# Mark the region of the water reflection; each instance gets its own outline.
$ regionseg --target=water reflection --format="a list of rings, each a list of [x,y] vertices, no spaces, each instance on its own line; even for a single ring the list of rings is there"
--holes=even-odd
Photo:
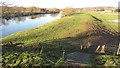
[[[46,17],[46,14],[38,14],[40,15],[35,15],[29,16],[30,19],[34,19],[42,17]]]
[[[51,14],[52,17],[56,17],[58,14],[56,12],[55,14]]]
[[[17,23],[24,22],[26,19],[26,17],[19,17],[11,19],[11,21],[15,21]]]
[[[17,32],[29,29],[44,25],[45,24],[54,20],[60,18],[60,14],[41,14],[37,15],[28,16],[20,17],[16,17],[9,20],[4,19],[3,18],[1,23],[0,21],[0,27],[3,27],[1,28],[0,29],[1,31],[2,29],[2,37],[4,37]]]
[[[8,25],[7,20],[5,19],[1,19],[2,22],[0,22],[0,26],[4,25]]]
[[[0,26],[6,26],[10,24],[10,22],[18,23],[23,22],[26,20],[26,17],[15,17],[17,18],[13,18],[9,20],[5,19],[2,19],[2,23],[1,21]]]

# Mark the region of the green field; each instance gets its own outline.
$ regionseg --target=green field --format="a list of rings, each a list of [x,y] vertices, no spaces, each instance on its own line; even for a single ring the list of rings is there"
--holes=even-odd
[[[94,54],[94,53],[96,49],[99,45],[107,45],[107,46],[111,45],[115,45],[120,41],[117,41],[118,33],[118,23],[110,22],[104,22],[104,20],[110,20],[117,19],[117,16],[114,16],[103,13],[92,12],[89,12],[85,13],[78,13],[71,16],[65,17],[62,18],[51,22],[42,26],[32,29],[31,29],[16,33],[1,39],[3,43],[2,45],[3,47],[3,65],[7,66],[12,65],[10,66],[23,65],[33,65],[40,66],[38,65],[45,66],[49,65],[56,66],[63,65],[63,64],[66,59],[67,54],[69,54],[75,52],[86,52],[92,54],[90,55],[96,57],[94,58],[91,58],[89,59],[94,61],[92,61],[89,63],[92,65],[109,65],[108,59],[109,60],[113,61],[114,57],[118,57],[119,59],[114,65],[120,65],[120,57],[116,56],[115,56],[112,58],[102,58],[105,59],[106,63],[100,62],[103,64],[94,64],[93,62],[99,62],[102,60],[96,61],[95,61],[93,60],[96,58],[99,57]],[[114,55],[112,55],[105,55],[110,57]],[[112,53],[111,51],[109,54]],[[84,45],[85,47],[82,46]]]

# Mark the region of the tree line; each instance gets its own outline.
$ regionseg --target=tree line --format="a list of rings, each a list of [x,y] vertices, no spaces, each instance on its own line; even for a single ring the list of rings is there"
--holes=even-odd
[[[32,13],[30,12],[35,13],[55,13],[59,12],[59,9],[55,8],[49,8],[51,9],[46,8],[32,7],[26,7],[28,8],[24,7],[19,7],[15,6],[11,7],[5,6],[0,6],[2,9],[2,13]]]
[[[31,6],[33,7],[21,7],[15,6],[11,6],[7,4],[2,3],[2,5],[0,5],[0,8],[3,10],[0,11],[2,14],[2,18],[8,18],[20,16],[25,16],[35,14],[41,14],[54,13],[58,13],[61,11],[57,8],[42,8]]]

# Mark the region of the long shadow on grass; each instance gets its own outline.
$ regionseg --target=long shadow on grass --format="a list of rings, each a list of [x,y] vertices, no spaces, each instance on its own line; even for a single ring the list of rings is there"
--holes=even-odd
[[[118,40],[119,34],[117,33],[113,33],[103,28],[103,29],[100,27],[95,30],[92,30],[87,32],[81,33],[83,34],[78,34],[74,37],[72,37],[72,36],[60,39],[56,39],[52,41],[47,41],[43,43],[40,43],[36,45],[28,46],[24,46],[24,43],[14,43],[10,42],[9,44],[5,44],[3,47],[3,54],[5,54],[5,53],[10,51],[21,52],[21,53],[26,51],[29,52],[36,52],[34,53],[40,52],[42,46],[43,48],[44,46],[44,50],[45,52],[52,51],[59,51],[66,50],[68,53],[76,51],[80,51],[90,53],[94,53],[98,47],[99,45],[99,51],[103,50],[102,49],[102,46],[105,45],[105,46],[104,50],[108,52],[112,50],[112,52],[116,52],[118,46],[120,41]]]
[[[42,57],[45,58],[46,61],[46,57],[48,57],[52,60],[53,60],[57,61],[62,55],[63,50],[65,50],[65,54],[67,54],[78,51],[80,52],[91,53],[96,53],[96,49],[99,47],[98,51],[100,52],[101,50],[105,52],[105,54],[109,54],[114,55],[112,54],[116,53],[117,48],[119,44],[120,40],[118,40],[119,35],[120,34],[116,32],[112,32],[104,28],[101,28],[100,26],[95,29],[85,32],[81,34],[77,34],[74,36],[70,36],[65,38],[59,39],[55,39],[51,41],[51,40],[41,43],[39,42],[38,44],[29,46],[24,46],[25,43],[20,43],[22,42],[16,43],[11,43],[13,42],[5,43],[2,47],[2,52],[4,53],[2,53],[4,57],[3,56],[4,63],[5,61],[4,65],[10,64],[8,63],[10,62],[5,62],[7,58],[5,57],[8,57],[10,54],[12,59],[12,55],[14,60],[14,57],[18,57],[17,58],[22,54],[27,52],[27,53],[31,55],[26,57],[28,57],[27,59],[31,58],[33,62],[34,61],[36,61],[32,58],[38,56],[40,52],[42,47],[43,47],[43,53],[46,55]],[[26,64],[29,63],[31,63],[31,61],[27,61],[29,62],[26,62]],[[26,55],[23,55],[23,60],[25,56]],[[105,44],[104,50],[102,46],[104,46]],[[8,60],[11,62],[13,61]],[[8,58],[9,60],[10,58],[10,57]],[[44,62],[47,63],[49,62]],[[37,63],[39,63],[38,61]],[[32,53],[34,54],[31,54]]]

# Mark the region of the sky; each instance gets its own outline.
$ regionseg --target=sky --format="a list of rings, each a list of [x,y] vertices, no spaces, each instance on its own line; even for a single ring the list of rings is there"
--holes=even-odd
[[[22,6],[26,7],[33,6],[44,8],[62,8],[71,7],[75,8],[90,7],[94,7],[103,6],[107,6],[118,7],[118,3],[120,0],[0,0],[1,1],[8,1],[6,2],[17,6]]]

